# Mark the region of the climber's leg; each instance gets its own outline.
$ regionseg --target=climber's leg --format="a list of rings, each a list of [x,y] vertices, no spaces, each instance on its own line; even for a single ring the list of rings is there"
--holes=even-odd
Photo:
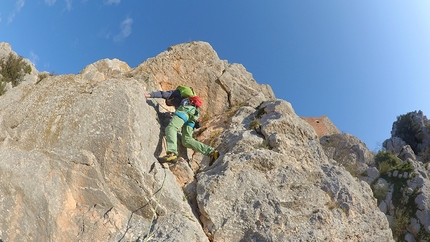
[[[196,140],[192,137],[193,132],[194,128],[186,124],[182,126],[182,143],[185,147],[190,148],[199,152],[205,155],[209,155],[214,149],[214,148]]]
[[[168,125],[165,130],[167,147],[167,154],[171,153],[178,154],[177,147],[177,134],[179,129],[183,126],[184,122],[185,121],[176,115],[173,115]]]

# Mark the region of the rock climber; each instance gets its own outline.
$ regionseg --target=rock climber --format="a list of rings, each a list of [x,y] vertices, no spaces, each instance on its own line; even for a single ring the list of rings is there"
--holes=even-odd
[[[200,111],[199,109],[202,103],[200,98],[196,95],[184,98],[180,91],[176,89],[177,90],[163,91],[157,91],[149,93],[145,93],[145,98],[161,98],[165,99],[166,105],[175,107],[175,111],[168,125],[165,129],[167,148],[166,155],[158,158],[161,163],[168,162],[175,163],[178,157],[177,144],[177,134],[180,128],[181,129],[182,137],[181,141],[184,146],[199,152],[211,158],[210,165],[219,157],[219,151],[214,148],[196,140],[192,136],[194,128],[199,128],[200,120]]]

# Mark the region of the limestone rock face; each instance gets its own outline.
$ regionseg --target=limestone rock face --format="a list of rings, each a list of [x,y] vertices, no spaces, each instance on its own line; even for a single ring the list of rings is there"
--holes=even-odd
[[[326,240],[351,241],[391,241],[391,234],[386,219],[377,208],[369,186],[363,182],[358,182],[344,169],[330,164],[312,127],[295,114],[290,104],[282,100],[265,102],[261,107],[263,114],[260,119],[261,125],[260,130],[252,130],[248,128],[257,111],[249,107],[242,107],[228,120],[229,128],[221,134],[221,143],[219,147],[223,154],[215,164],[199,173],[197,179],[197,200],[201,214],[201,219],[205,230],[213,241],[322,241]]]
[[[320,139],[321,144],[323,147],[326,154],[329,158],[337,161],[338,163],[343,165],[347,170],[356,175],[360,174],[367,170],[370,166],[374,166],[374,155],[361,140],[349,134],[343,133],[345,134],[336,134],[325,136]]]
[[[430,121],[424,114],[421,110],[417,111],[409,112],[403,116],[410,118],[414,125],[414,129],[418,127],[418,133],[415,129],[414,132],[411,127],[405,127],[409,124],[399,124],[399,119],[401,116],[398,117],[397,121],[393,122],[391,134],[391,138],[386,140],[383,145],[386,149],[395,148],[397,149],[402,146],[399,141],[401,141],[408,145],[410,145],[413,150],[417,153],[426,152],[430,152],[430,149],[426,151],[430,145]],[[396,133],[397,134],[400,129],[401,133],[409,129],[409,132],[413,132],[413,141],[409,139],[409,143],[402,140],[401,137],[397,137]],[[395,153],[399,153],[396,149]],[[395,147],[389,147],[393,145]]]
[[[77,75],[49,76],[36,84],[19,85],[0,97],[0,240],[9,241],[267,241],[393,241],[387,219],[379,209],[368,185],[355,179],[343,168],[331,162],[325,154],[314,129],[294,113],[291,104],[283,100],[277,100],[269,86],[258,84],[242,65],[220,60],[208,43],[194,42],[174,46],[134,68],[118,60],[102,60],[88,66]],[[144,91],[175,88],[179,84],[189,84],[204,100],[204,110],[207,114],[205,126],[195,132],[199,139],[219,149],[222,155],[209,167],[208,157],[179,148],[185,159],[174,165],[162,165],[154,158],[164,152],[163,130],[170,116],[162,101],[144,98]]]
[[[11,51],[12,53],[12,48],[10,44],[5,42],[0,42],[0,59],[8,56]]]
[[[121,239],[134,240],[145,235],[144,232],[149,230],[154,212],[171,222],[171,231],[163,229],[156,236],[173,236],[184,241],[191,239],[198,241],[208,241],[197,221],[186,217],[194,217],[189,206],[182,198],[183,194],[171,172],[162,168],[154,157],[159,141],[160,127],[156,119],[156,111],[147,104],[138,82],[131,80],[110,79],[94,84],[79,76],[67,75],[47,78],[33,87],[14,88],[0,99],[0,120],[2,135],[0,146],[0,171],[2,179],[0,186],[1,207],[0,212],[0,227],[2,239],[15,240],[60,241],[117,241]],[[155,225],[154,232],[159,228]],[[174,228],[184,228],[179,231]]]
[[[117,59],[109,60],[111,59],[103,59],[87,66],[84,70],[83,70],[78,74],[84,78],[91,81],[103,81],[109,78],[121,78],[122,74],[127,72],[131,70],[127,63],[121,61]]]
[[[134,69],[130,74],[137,75],[147,75],[142,77],[148,85],[147,91],[152,91],[161,89],[166,90],[174,89],[181,84],[185,84],[193,88],[203,100],[203,114],[218,115],[223,113],[228,109],[234,106],[241,105],[248,100],[250,96],[261,95],[264,100],[273,100],[275,96],[270,86],[259,84],[254,80],[251,73],[247,72],[245,68],[239,64],[230,64],[224,60],[220,60],[217,54],[208,43],[202,42],[193,42],[184,44],[172,46],[155,57],[147,60]]]
[[[386,149],[391,151],[396,154],[399,154],[403,148],[407,145],[401,138],[397,137],[391,137],[383,142],[383,147],[387,148]]]

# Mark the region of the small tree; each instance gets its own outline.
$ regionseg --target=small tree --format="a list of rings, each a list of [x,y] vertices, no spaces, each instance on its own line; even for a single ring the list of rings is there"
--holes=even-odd
[[[0,67],[1,71],[0,72],[1,76],[0,83],[2,83],[3,89],[4,91],[4,87],[5,83],[7,83],[11,82],[13,87],[17,86],[20,82],[22,82],[24,75],[27,74],[31,73],[31,66],[29,65],[24,61],[22,56],[18,56],[12,53],[11,52],[7,58],[3,58],[0,62]],[[0,89],[1,91],[1,86]]]
[[[401,164],[400,160],[393,154],[389,151],[379,151],[375,157],[375,162],[380,174],[382,174],[386,173],[395,167]]]
[[[417,148],[418,144],[422,142],[421,133],[422,132],[420,124],[414,121],[412,115],[414,114],[411,112],[404,115],[397,117],[397,121],[394,123],[396,126],[395,136],[399,137],[400,138],[406,142],[407,144],[411,146],[412,150],[416,153],[417,153]]]

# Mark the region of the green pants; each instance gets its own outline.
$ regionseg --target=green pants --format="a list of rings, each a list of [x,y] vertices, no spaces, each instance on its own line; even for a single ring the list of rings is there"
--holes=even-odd
[[[166,137],[167,143],[167,153],[173,153],[178,154],[177,147],[177,134],[180,128],[182,128],[182,145],[188,148],[192,149],[201,153],[205,155],[208,155],[215,149],[211,147],[196,140],[192,137],[193,131],[194,128],[186,124],[183,119],[176,115],[173,115],[171,120],[165,130]]]

